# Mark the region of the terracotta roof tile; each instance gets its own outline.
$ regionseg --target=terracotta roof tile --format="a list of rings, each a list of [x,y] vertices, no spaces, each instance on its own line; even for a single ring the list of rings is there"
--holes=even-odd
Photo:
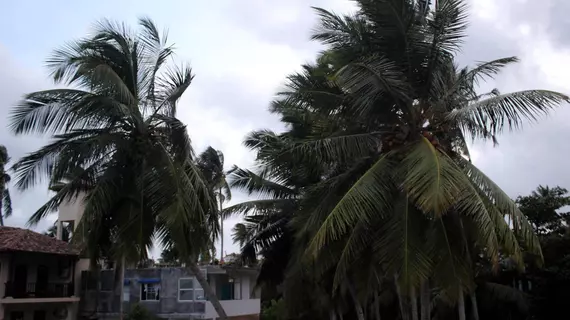
[[[54,254],[65,255],[78,255],[78,252],[71,247],[68,243],[30,230],[12,227],[0,226],[0,252],[13,251],[17,251],[34,252]]]

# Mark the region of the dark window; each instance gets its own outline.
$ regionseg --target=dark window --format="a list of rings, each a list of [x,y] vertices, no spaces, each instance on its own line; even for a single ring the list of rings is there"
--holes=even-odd
[[[24,315],[23,311],[12,311],[10,314],[10,320],[22,320],[24,319]]]
[[[141,291],[140,300],[143,301],[155,301],[159,300],[160,289],[160,285],[157,283],[145,283],[141,284]]]
[[[33,320],[46,320],[46,314],[45,310],[36,310],[34,311]]]

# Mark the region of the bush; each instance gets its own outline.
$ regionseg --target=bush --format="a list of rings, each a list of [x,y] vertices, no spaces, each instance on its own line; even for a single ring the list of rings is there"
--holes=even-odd
[[[149,311],[149,310],[138,304],[135,304],[131,309],[125,316],[124,320],[156,320],[161,319],[155,315]]]

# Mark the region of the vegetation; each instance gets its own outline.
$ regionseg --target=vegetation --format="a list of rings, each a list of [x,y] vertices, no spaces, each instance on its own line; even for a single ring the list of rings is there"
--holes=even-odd
[[[6,146],[0,145],[0,226],[4,226],[4,219],[9,217],[12,213],[12,207],[10,193],[8,187],[8,183],[10,183],[11,177],[6,171],[6,165],[10,159],[7,151]]]
[[[340,16],[318,7],[314,9],[321,20],[312,37],[327,48],[312,62],[287,78],[286,87],[271,105],[270,111],[280,116],[287,129],[281,133],[258,129],[247,136],[244,144],[256,153],[255,170],[235,167],[226,173],[223,154],[210,147],[196,158],[184,124],[176,118],[177,102],[194,78],[189,66],[176,67],[170,61],[173,51],[151,20],[141,18],[139,31],[104,20],[93,35],[56,50],[47,63],[55,81],[68,87],[31,93],[12,111],[11,128],[15,134],[37,133],[52,136],[52,142],[19,160],[14,166],[17,187],[22,190],[48,178],[55,195],[30,218],[31,225],[37,223],[66,200],[84,196],[85,213],[72,240],[83,246],[93,265],[102,258],[118,262],[116,268],[124,268],[126,262],[148,262],[147,251],[156,238],[164,248],[162,261],[188,264],[222,320],[227,315],[197,265],[199,259],[208,261],[215,256],[213,245],[223,227],[223,219],[238,213],[245,219],[234,227],[233,240],[240,244],[242,263],[261,265],[258,282],[267,298],[262,317],[270,319],[383,319],[422,320],[437,319],[552,318],[555,303],[568,292],[568,216],[558,211],[570,202],[566,189],[543,187],[515,201],[471,162],[468,146],[470,140],[496,141],[503,132],[518,129],[570,100],[565,94],[547,90],[502,91],[479,92],[479,82],[491,80],[505,67],[518,61],[514,56],[460,68],[455,61],[467,27],[466,4],[461,0],[439,0],[433,7],[429,1],[395,0],[357,0],[356,14]],[[257,198],[224,208],[223,203],[231,197],[230,186]],[[149,318],[138,307],[128,318]],[[1,169],[7,161],[7,155],[0,158]]]
[[[569,99],[566,95],[548,90],[529,90],[507,93],[495,89],[487,93],[478,92],[478,82],[491,79],[505,67],[518,61],[514,56],[459,69],[454,58],[466,33],[467,17],[465,3],[458,0],[438,1],[436,10],[421,2],[388,0],[376,1],[359,0],[356,15],[339,16],[319,8],[315,9],[321,20],[312,38],[328,47],[314,63],[303,66],[303,71],[288,77],[287,87],[270,107],[288,127],[281,135],[267,130],[256,131],[246,138],[245,144],[257,153],[257,171],[235,170],[229,184],[261,198],[224,209],[225,214],[243,213],[246,221],[235,229],[234,239],[243,244],[244,260],[262,255],[260,282],[264,286],[279,285],[289,318],[420,319],[479,318],[478,294],[504,293],[506,287],[479,276],[503,270],[506,262],[516,270],[524,270],[526,257],[536,265],[543,263],[540,244],[531,224],[513,200],[471,162],[467,145],[468,139],[497,141],[498,136],[506,130],[519,129],[525,121],[533,121]]]
[[[174,242],[181,257],[186,260],[222,319],[226,318],[224,310],[196,265],[199,254],[217,237],[219,230],[218,213],[212,190],[206,183],[193,159],[193,150],[184,124],[176,118],[177,102],[190,85],[194,76],[189,65],[175,66],[170,60],[174,52],[151,20],[144,18],[139,21],[140,29],[136,33],[124,25],[108,21],[101,21],[92,36],[71,43],[55,51],[47,62],[55,82],[69,87],[29,93],[11,112],[11,128],[15,135],[37,133],[52,136],[52,142],[19,160],[14,166],[17,188],[24,190],[46,178],[58,186],[56,194],[31,217],[30,223],[35,224],[57,208],[62,201],[85,194],[85,210],[78,228],[82,234],[80,238],[91,261],[96,262],[102,257],[111,257],[120,268],[128,261],[144,261],[147,257],[147,250],[155,239],[167,246]]]

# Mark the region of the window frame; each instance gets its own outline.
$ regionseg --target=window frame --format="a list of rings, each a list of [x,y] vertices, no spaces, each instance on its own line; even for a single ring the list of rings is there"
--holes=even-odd
[[[204,290],[200,285],[196,277],[192,276],[191,277],[187,277],[179,278],[178,281],[178,302],[183,302],[181,303],[190,302],[195,302],[206,301]],[[191,300],[181,299],[181,292],[183,291],[192,291],[192,298]],[[183,281],[184,280],[191,280],[192,282],[192,288],[181,288],[181,281]],[[196,291],[202,292],[202,297],[203,295],[204,299],[196,299]]]
[[[139,301],[150,302],[159,302],[160,300],[160,283],[140,283],[140,294]],[[148,299],[148,287],[151,286],[155,289],[154,290],[155,299]],[[143,289],[146,284],[147,288],[147,292],[144,292]],[[143,292],[144,294],[145,299],[143,299]]]

